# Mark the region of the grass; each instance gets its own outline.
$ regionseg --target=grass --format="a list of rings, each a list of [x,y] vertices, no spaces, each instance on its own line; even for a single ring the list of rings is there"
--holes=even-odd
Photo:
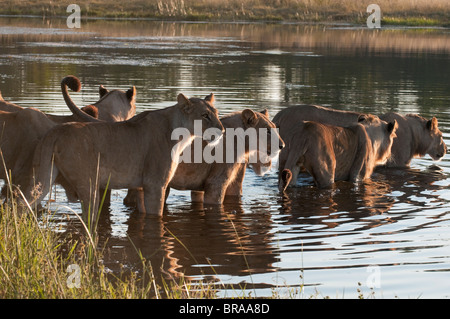
[[[0,209],[1,216],[0,225],[0,298],[28,299],[87,298],[143,298],[159,294],[148,287],[142,287],[135,276],[128,276],[126,280],[118,276],[110,274],[101,262],[101,251],[97,249],[95,236],[88,232],[78,240],[64,238],[52,229],[52,215],[47,212],[41,215],[29,208],[24,213],[14,200],[11,204],[3,204]]]
[[[413,26],[450,26],[450,21],[447,23],[443,23],[438,19],[429,18],[423,17],[386,17],[382,19],[382,25],[386,24],[389,25]]]
[[[151,265],[137,248],[135,253],[139,256],[142,270],[139,275],[133,272],[112,273],[103,263],[103,249],[99,248],[94,222],[92,227],[74,212],[78,216],[84,231],[81,235],[68,236],[56,231],[50,211],[37,212],[30,207],[24,208],[19,206],[17,198],[13,198],[6,203],[0,206],[0,299],[159,299],[180,299],[191,298],[212,299],[217,298],[218,284],[204,281],[191,281],[182,276],[178,278],[173,277],[157,279]],[[252,295],[243,288],[234,289],[221,284],[220,288],[235,290],[235,297],[242,298]],[[274,293],[274,297],[280,296]]]
[[[368,15],[366,9],[369,4],[374,3],[379,5],[386,23],[406,25],[448,25],[450,18],[450,6],[447,0],[379,0],[375,1],[365,0],[234,0],[227,1],[213,0],[132,0],[125,2],[114,2],[103,0],[54,1],[46,0],[7,0],[0,3],[0,14],[17,15],[31,14],[46,17],[70,15],[66,11],[68,4],[75,3],[80,6],[82,17],[135,18],[148,18],[168,20],[211,21],[263,21],[326,22],[337,21],[355,23],[364,23]]]

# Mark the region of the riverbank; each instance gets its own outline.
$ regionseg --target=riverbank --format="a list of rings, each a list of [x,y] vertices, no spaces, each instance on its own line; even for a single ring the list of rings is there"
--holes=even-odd
[[[80,6],[82,18],[110,18],[133,19],[140,18],[179,21],[239,21],[298,22],[307,23],[334,22],[364,24],[369,14],[366,10],[368,4],[375,2],[380,6],[382,13],[382,23],[389,24],[411,26],[450,26],[450,5],[447,0],[419,0],[415,1],[403,0],[392,2],[388,0],[369,1],[359,0],[340,0],[336,1],[326,0],[271,0],[267,1],[257,0],[233,0],[229,1],[207,0],[180,0],[158,1],[130,0],[125,3],[102,0],[53,1],[45,0],[33,1],[29,0],[9,0],[0,3],[0,15],[26,15],[41,16],[45,18],[60,16],[68,16],[67,9],[68,4],[74,3]]]

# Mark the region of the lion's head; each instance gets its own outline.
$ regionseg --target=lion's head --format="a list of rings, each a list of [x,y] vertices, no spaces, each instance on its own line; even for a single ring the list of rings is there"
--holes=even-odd
[[[391,149],[393,142],[394,138],[396,138],[396,131],[398,127],[397,121],[395,120],[389,123],[380,119],[379,117],[371,115],[363,115],[357,120],[360,124],[364,125],[368,135],[371,141],[374,154],[375,165],[383,164],[387,161],[391,154]]]
[[[262,175],[271,168],[272,160],[280,151],[285,145],[279,134],[278,129],[275,125],[269,118],[269,114],[267,109],[259,112],[255,112],[249,108],[242,111],[242,120],[245,128],[254,128],[257,136],[258,145],[252,145],[249,142],[250,152],[249,163],[257,175]]]
[[[442,158],[447,152],[447,148],[445,142],[443,141],[443,137],[442,133],[438,127],[438,121],[434,116],[432,119],[427,121],[424,128],[423,132],[424,136],[421,137],[427,142],[425,144],[430,146],[426,149],[426,154],[429,154],[434,161],[438,161],[442,159]]]
[[[118,89],[108,90],[102,85],[100,85],[99,92],[100,98],[97,102],[93,104],[98,110],[98,118],[101,120],[111,122],[125,121],[133,117],[136,113],[136,108],[135,104],[136,98],[136,89],[134,86],[127,90],[126,92]]]
[[[224,133],[224,128],[221,122],[218,117],[218,112],[214,105],[215,98],[212,93],[203,99],[199,98],[187,98],[184,94],[180,93],[177,98],[177,105],[181,110],[185,116],[185,127],[189,129],[194,135],[197,134],[196,130],[194,129],[195,121],[201,120],[201,132],[197,133],[203,134],[208,129],[217,129],[215,134],[215,138]],[[205,136],[195,135],[198,137],[203,137]]]

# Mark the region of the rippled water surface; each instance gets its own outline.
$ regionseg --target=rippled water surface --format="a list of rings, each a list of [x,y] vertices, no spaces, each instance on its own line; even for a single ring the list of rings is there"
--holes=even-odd
[[[450,131],[450,29],[425,29],[387,28],[377,31],[343,25],[310,26],[274,24],[232,24],[92,21],[83,23],[80,30],[68,30],[63,20],[50,22],[37,19],[1,19],[0,23],[0,89],[5,100],[57,114],[69,114],[58,87],[61,79],[70,73],[78,76],[84,85],[81,93],[72,93],[72,97],[80,107],[98,100],[98,86],[126,89],[136,85],[138,112],[174,105],[178,93],[201,97],[213,92],[216,97],[216,106],[222,115],[248,107],[258,110],[266,107],[273,116],[289,104],[312,103],[341,109],[380,114],[385,112],[418,113],[428,118],[436,115],[447,145]],[[236,296],[244,292],[261,297],[276,293],[288,297],[297,290],[297,297],[324,297],[353,298],[361,294],[384,298],[442,298],[450,296],[450,162],[447,154],[441,162],[433,162],[429,156],[413,161],[410,169],[377,170],[370,181],[356,184],[340,181],[333,190],[318,190],[307,175],[283,196],[278,194],[276,168],[262,178],[247,169],[241,203],[227,201],[221,209],[191,204],[189,192],[172,191],[162,220],[141,215],[122,203],[125,191],[113,190],[112,204],[102,216],[99,231],[105,250],[105,264],[115,272],[121,265],[140,273],[140,262],[133,244],[151,262],[158,278],[176,278],[184,273],[190,279],[217,283],[218,296]],[[58,186],[52,207],[57,209],[54,219],[64,233],[74,230],[66,225],[77,223],[73,210],[80,212],[80,204],[69,204]]]

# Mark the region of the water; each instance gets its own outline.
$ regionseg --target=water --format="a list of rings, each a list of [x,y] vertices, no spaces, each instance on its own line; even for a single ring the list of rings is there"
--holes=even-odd
[[[174,105],[178,93],[202,97],[214,92],[219,113],[225,114],[248,107],[258,110],[267,108],[272,116],[287,105],[309,103],[376,114],[387,112],[418,113],[428,118],[436,115],[447,145],[450,137],[450,88],[449,73],[450,29],[385,28],[380,31],[346,25],[321,25],[178,23],[139,21],[85,21],[80,30],[68,30],[64,20],[16,19],[0,18],[0,89],[5,99],[26,106],[33,106],[55,114],[69,114],[59,89],[60,80],[69,73],[78,76],[83,84],[82,92],[71,95],[80,107],[98,100],[98,86],[125,89],[137,86],[137,112]],[[102,214],[99,232],[105,251],[105,265],[115,272],[122,267],[140,273],[140,262],[134,246],[151,262],[158,278],[176,278],[182,274],[195,281],[215,282],[219,296],[232,297],[244,293],[263,297],[277,293],[281,296],[354,298],[361,294],[384,298],[448,298],[450,294],[450,164],[448,154],[437,164],[428,157],[413,160],[411,168],[403,170],[378,170],[368,182],[357,184],[339,182],[334,190],[317,190],[309,177],[304,177],[283,196],[278,193],[276,169],[262,178],[247,169],[241,202],[226,202],[221,210],[191,204],[189,192],[172,191],[162,220],[142,215],[121,203],[126,191],[114,190],[108,214]],[[77,225],[74,211],[80,212],[80,205],[67,202],[61,189],[57,186],[55,201],[50,205],[57,210],[54,218],[60,232],[73,232]]]

